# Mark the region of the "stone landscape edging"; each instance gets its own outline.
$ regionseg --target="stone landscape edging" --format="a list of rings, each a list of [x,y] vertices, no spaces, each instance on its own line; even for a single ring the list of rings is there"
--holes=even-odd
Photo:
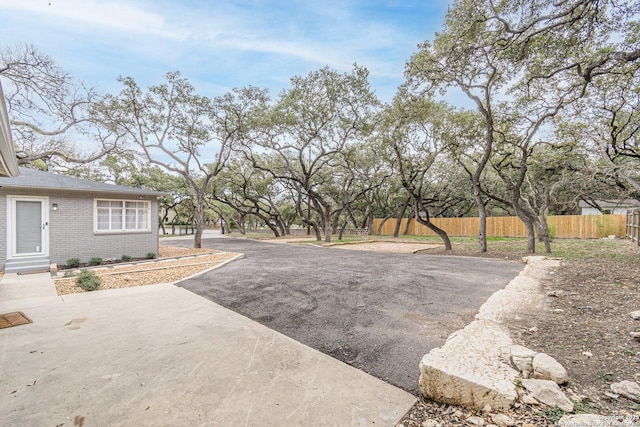
[[[196,258],[206,256],[221,254],[223,252],[201,252],[201,253],[179,256],[140,259],[135,261],[117,262],[110,264],[103,264],[95,265],[64,269],[59,270],[56,265],[55,271],[51,271],[51,276],[56,280],[70,278],[63,275],[67,272],[73,272],[81,270],[98,271],[104,270],[105,271],[122,269],[138,265],[151,264],[156,264],[166,262],[178,261],[190,258]],[[140,269],[143,270],[150,270],[148,269]]]
[[[234,261],[244,258],[246,256],[242,253],[238,253],[237,255],[231,258],[213,266],[210,268],[200,271],[189,276],[185,277],[173,282],[168,283],[176,286],[179,283],[198,276],[211,271],[222,267]]]
[[[545,310],[545,295],[540,280],[548,277],[548,269],[559,266],[559,261],[542,256],[531,256],[523,259],[527,266],[504,288],[494,293],[481,307],[473,322],[450,336],[442,347],[433,349],[423,357],[420,363],[420,392],[428,399],[478,410],[489,406],[493,409],[506,411],[518,400],[519,371],[510,364],[510,348],[513,344],[506,322],[522,313]]]

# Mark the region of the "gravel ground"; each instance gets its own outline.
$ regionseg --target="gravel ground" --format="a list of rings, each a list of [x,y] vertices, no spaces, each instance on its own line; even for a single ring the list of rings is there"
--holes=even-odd
[[[344,242],[338,241],[328,244],[324,244],[320,243],[320,246],[325,246],[339,249],[365,251],[395,253],[414,253],[423,252],[428,253],[429,250],[443,248],[442,244],[411,242],[402,242],[390,240],[386,241],[377,241],[365,240],[361,242]],[[308,236],[297,237],[285,236],[287,237],[269,238],[261,238],[257,240],[266,241],[270,243],[298,243],[311,242]]]
[[[160,257],[155,260],[115,265],[107,267],[91,268],[101,279],[100,290],[112,289],[172,282],[178,281],[213,267],[238,255],[234,253],[226,253],[214,251],[210,249],[190,249],[167,246],[160,246]],[[59,295],[82,292],[86,292],[75,284],[75,278],[58,278],[54,281]]]
[[[370,242],[355,244],[340,244],[333,246],[334,248],[348,250],[372,251],[377,252],[408,253],[415,253],[421,251],[426,251],[442,247],[442,245],[435,244],[415,243],[391,242],[378,241],[376,242]]]

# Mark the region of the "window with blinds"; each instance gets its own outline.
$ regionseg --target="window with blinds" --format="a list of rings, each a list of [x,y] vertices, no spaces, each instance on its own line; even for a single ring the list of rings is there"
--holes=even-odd
[[[150,231],[150,202],[146,201],[106,200],[98,200],[95,200],[95,232],[104,232],[145,231]]]

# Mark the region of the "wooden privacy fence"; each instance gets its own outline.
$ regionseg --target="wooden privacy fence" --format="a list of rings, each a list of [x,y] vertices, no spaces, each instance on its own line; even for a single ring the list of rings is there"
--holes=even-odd
[[[640,245],[640,209],[635,209],[627,212],[626,219],[626,236],[636,242],[639,247]]]
[[[627,215],[568,215],[564,216],[550,216],[546,218],[552,238],[601,238],[611,235],[624,236],[627,219]],[[527,237],[525,224],[517,217],[487,217],[487,237]],[[479,223],[479,217],[469,218],[432,218],[432,223],[447,232],[449,236],[462,237],[474,237],[478,235]],[[436,234],[426,227],[412,220],[410,225],[408,234],[422,236],[436,236]],[[392,235],[396,224],[395,218],[386,221],[381,230],[381,235]],[[376,218],[374,222],[373,230],[376,234],[382,219]],[[405,230],[407,219],[403,219],[400,228],[400,234]]]

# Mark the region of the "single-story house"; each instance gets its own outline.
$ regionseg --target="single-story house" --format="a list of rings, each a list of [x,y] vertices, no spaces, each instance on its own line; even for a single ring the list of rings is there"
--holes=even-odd
[[[49,269],[50,263],[65,264],[69,258],[78,258],[84,263],[95,257],[106,259],[119,259],[124,255],[136,258],[146,257],[150,253],[158,254],[158,198],[162,193],[141,189],[91,181],[28,168],[19,168],[19,175],[14,177],[0,177],[0,265],[6,273]]]
[[[619,214],[626,215],[628,210],[640,208],[640,201],[630,199],[626,200],[596,200],[595,204],[600,207],[602,211],[582,200],[579,201],[578,205],[581,210],[581,215],[602,215],[604,210],[604,214]]]

